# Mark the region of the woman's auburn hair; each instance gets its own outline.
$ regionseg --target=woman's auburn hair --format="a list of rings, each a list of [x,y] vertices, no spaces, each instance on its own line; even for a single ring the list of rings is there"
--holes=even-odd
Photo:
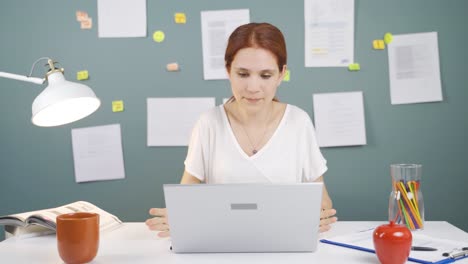
[[[268,23],[249,23],[240,26],[233,31],[229,38],[225,54],[225,66],[228,72],[230,72],[232,62],[238,51],[244,48],[249,48],[249,47],[265,49],[272,53],[276,58],[279,71],[282,71],[287,62],[287,54],[285,40],[281,31],[276,27]]]

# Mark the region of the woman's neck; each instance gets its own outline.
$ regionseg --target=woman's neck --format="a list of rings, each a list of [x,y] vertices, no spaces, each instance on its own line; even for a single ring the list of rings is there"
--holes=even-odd
[[[240,123],[245,126],[256,126],[260,125],[260,126],[264,125],[272,120],[273,114],[275,107],[275,103],[271,102],[265,105],[264,107],[256,109],[247,109],[240,106],[238,102],[234,101],[229,109],[231,116],[236,119],[236,121]]]

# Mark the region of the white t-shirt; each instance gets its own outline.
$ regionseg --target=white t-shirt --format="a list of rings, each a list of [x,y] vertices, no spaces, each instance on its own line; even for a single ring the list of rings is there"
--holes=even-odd
[[[193,129],[186,159],[184,163],[186,171],[200,180],[212,184],[237,183],[295,183],[307,181],[313,181],[325,173],[327,169],[326,162],[321,153],[317,143],[314,128],[310,118],[306,112],[296,106],[288,105],[278,127],[267,143],[254,155],[249,157],[241,148],[232,130],[223,105],[214,108],[202,114]]]

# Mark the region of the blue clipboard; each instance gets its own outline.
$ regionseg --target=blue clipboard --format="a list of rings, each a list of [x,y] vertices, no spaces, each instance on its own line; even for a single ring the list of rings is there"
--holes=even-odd
[[[366,248],[349,244],[342,243],[329,240],[325,239],[321,239],[320,242],[333,245],[344,247],[352,249],[358,250],[375,254],[375,250],[373,249]],[[468,258],[468,255],[453,259],[449,257],[436,262],[432,262],[415,258],[409,257],[408,260],[409,261],[417,263],[428,264],[441,264],[452,263],[456,261],[461,259]]]

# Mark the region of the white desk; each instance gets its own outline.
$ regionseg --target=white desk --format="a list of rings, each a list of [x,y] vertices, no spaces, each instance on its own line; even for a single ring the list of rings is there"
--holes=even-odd
[[[101,236],[100,246],[98,254],[92,263],[156,263],[160,264],[185,263],[197,264],[240,263],[266,263],[270,264],[279,263],[325,263],[329,264],[342,263],[379,264],[378,260],[375,254],[320,243],[316,252],[312,253],[230,253],[208,254],[174,254],[169,249],[171,240],[157,238],[154,232],[149,231],[143,223],[125,223],[122,227]],[[0,263],[62,263],[56,248],[56,240],[54,235],[22,239],[10,238],[0,243]],[[446,222],[426,222],[425,230],[421,231],[425,234],[436,237],[464,241],[468,241],[468,233]],[[335,224],[330,232],[321,234],[320,238],[326,238],[375,227],[385,222],[350,222],[342,221]],[[455,263],[468,263],[468,258]]]

